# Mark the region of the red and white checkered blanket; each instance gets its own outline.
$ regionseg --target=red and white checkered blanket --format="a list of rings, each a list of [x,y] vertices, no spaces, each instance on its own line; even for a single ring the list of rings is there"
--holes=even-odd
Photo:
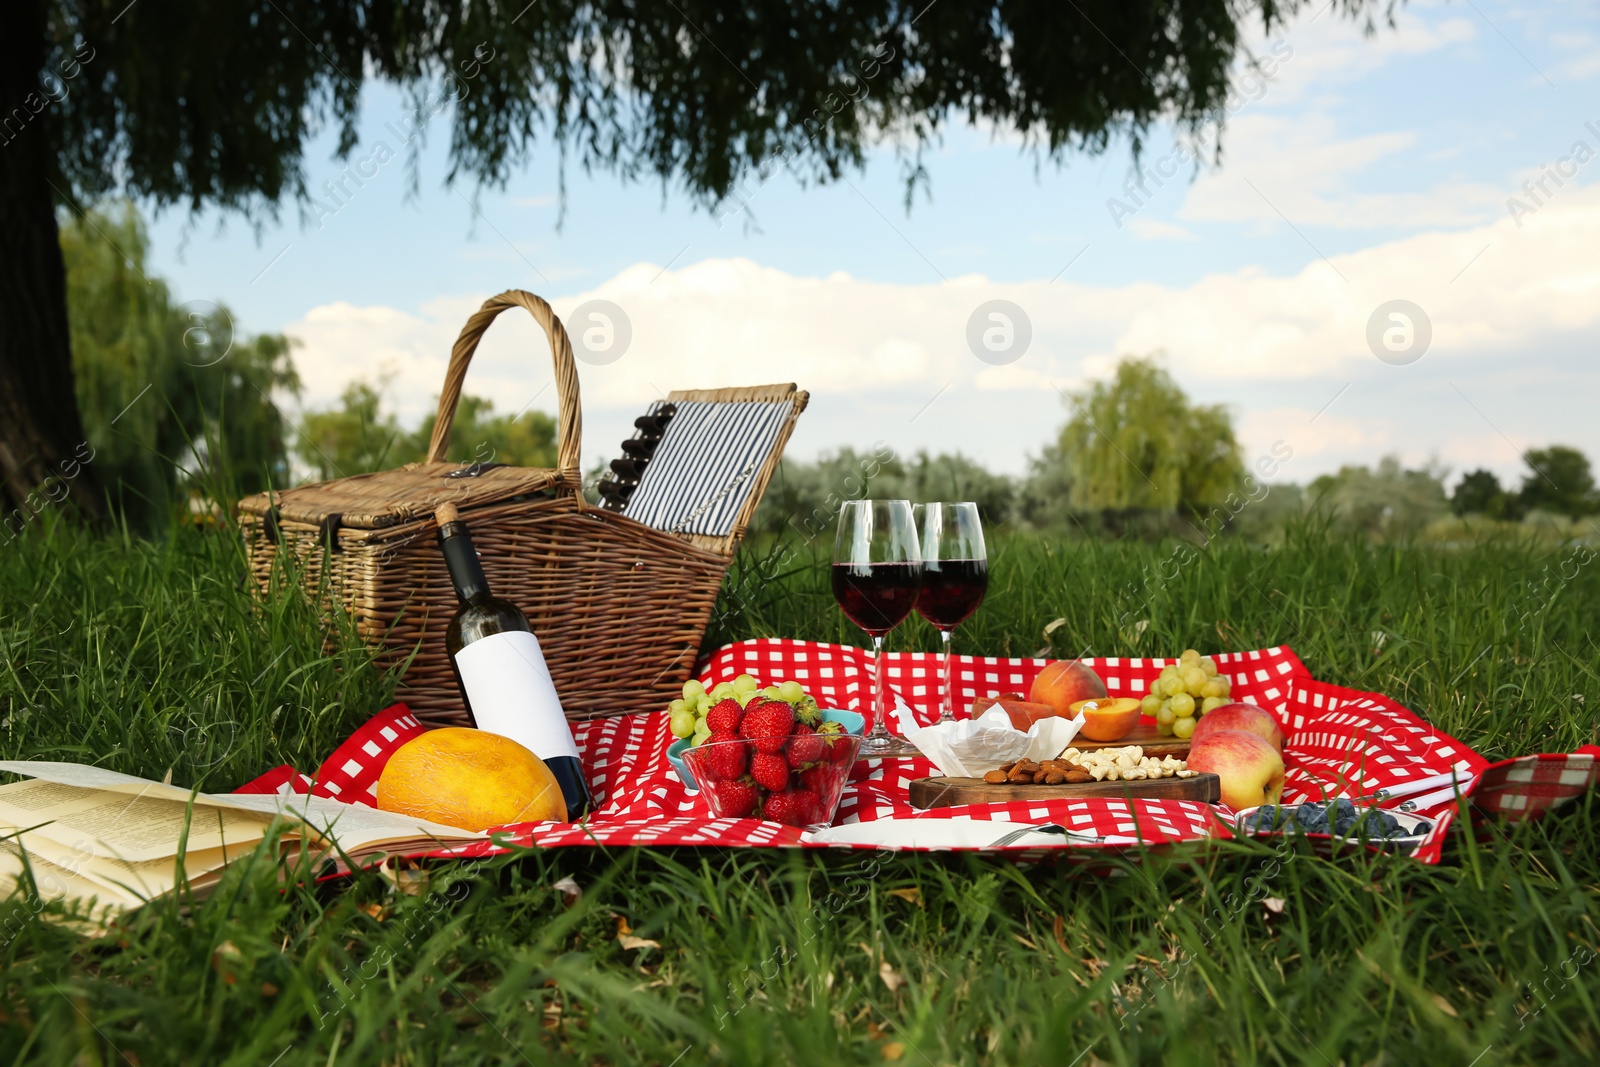
[[[1285,727],[1286,802],[1359,796],[1453,770],[1476,775],[1461,791],[1473,796],[1479,811],[1507,818],[1531,818],[1595,785],[1600,748],[1493,764],[1387,697],[1315,681],[1289,647],[1214,656],[1235,697],[1274,712]],[[519,824],[487,841],[436,855],[485,855],[507,845],[619,845],[788,846],[806,844],[799,829],[752,819],[713,820],[700,797],[686,789],[665,757],[671,738],[665,710],[577,723],[573,730],[597,807],[585,824]],[[1180,800],[1086,798],[1068,801],[1020,801],[918,811],[908,805],[908,782],[938,772],[925,759],[858,760],[838,813],[841,824],[895,818],[951,818],[1018,823],[1053,823],[1097,835],[1134,835],[1151,845],[1226,836],[1234,814],[1223,806]],[[699,677],[709,686],[747,672],[764,682],[795,678],[825,707],[864,709],[869,705],[871,654],[860,648],[764,638],[725,646],[700,666]],[[312,778],[282,766],[243,786],[238,792],[308,791],[354,803],[371,804],[382,767],[392,752],[425,729],[402,704],[376,715],[333,753]],[[958,709],[979,696],[1027,689],[1049,660],[957,656],[954,671]],[[886,658],[887,683],[925,724],[937,719],[939,656],[931,653],[898,653]],[[1169,659],[1107,657],[1088,659],[1114,696],[1142,696]],[[1410,854],[1423,862],[1436,863],[1457,808],[1444,799],[1414,813],[1434,821],[1433,829]],[[1062,848],[1087,849],[1117,846],[1063,843]]]

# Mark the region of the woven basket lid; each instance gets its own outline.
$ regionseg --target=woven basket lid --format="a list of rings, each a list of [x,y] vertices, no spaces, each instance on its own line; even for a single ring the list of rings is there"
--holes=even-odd
[[[377,530],[432,518],[433,511],[447,501],[464,511],[551,491],[578,499],[581,409],[574,357],[566,330],[544,299],[523,291],[509,290],[489,299],[470,317],[452,349],[426,461],[393,470],[357,475],[292,489],[257,494],[240,501],[241,513],[265,518],[275,513],[275,519],[324,527]],[[466,372],[483,333],[497,315],[513,306],[526,309],[544,330],[551,346],[559,410],[556,469],[523,468],[485,463],[445,462],[453,423]]]
[[[275,507],[280,520],[322,527],[334,515],[342,528],[376,530],[431,518],[438,505],[448,502],[465,511],[565,487],[565,480],[555,470],[455,463],[425,463],[269,493],[260,493],[241,500],[239,507],[244,513],[264,518]]]

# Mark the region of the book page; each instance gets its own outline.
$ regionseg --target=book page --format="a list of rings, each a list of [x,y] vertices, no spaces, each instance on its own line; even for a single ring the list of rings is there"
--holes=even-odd
[[[138,897],[124,890],[105,886],[84,877],[72,868],[59,865],[30,851],[25,859],[39,898],[33,902],[35,912],[42,910],[43,904],[61,901],[79,905],[94,901],[99,905],[91,911],[96,916],[141,904]],[[0,897],[9,897],[24,880],[23,848],[14,840],[0,840]]]
[[[262,812],[273,812],[303,821],[313,829],[333,839],[348,851],[395,841],[439,841],[449,844],[484,838],[486,834],[360,805],[356,805],[304,794],[255,794],[232,796],[232,800],[241,806]]]
[[[156,859],[131,861],[99,852],[91,848],[64,849],[58,844],[31,833],[21,835],[5,843],[15,850],[19,842],[42,881],[38,868],[46,866],[54,872],[69,872],[78,883],[99,887],[101,898],[140,902],[170,892],[179,885],[178,859],[175,855]],[[195,889],[208,886],[216,880],[215,875],[230,863],[239,859],[250,850],[237,847],[205,849],[186,853],[183,859],[184,879]]]
[[[170,858],[177,854],[184,829],[188,825],[188,851],[253,844],[263,837],[272,819],[255,812],[214,807],[197,802],[191,813],[187,800],[125,792],[80,788],[37,779],[0,786],[0,825],[29,830],[29,837],[41,837],[66,849],[91,848],[95,855],[115,856],[130,861]]]
[[[106,791],[121,792],[186,801],[193,791],[187,788],[148,780],[91,765],[39,760],[0,761],[0,770],[62,785]],[[210,800],[216,799],[208,794],[197,794]]]
[[[238,817],[261,820],[280,816],[307,823],[313,830],[336,839],[349,852],[391,842],[456,843],[483,838],[485,834],[372,808],[304,794],[197,794],[193,796],[194,812],[189,851],[231,844],[250,845],[263,836],[265,823],[252,834],[242,834],[246,826],[229,820]],[[92,766],[45,761],[0,761],[0,770],[31,776],[33,781],[0,787],[0,822],[26,828],[58,816],[57,806],[83,803],[87,792],[101,796],[101,804],[119,795],[123,802],[188,804],[190,791]],[[170,848],[163,852],[152,842],[162,836],[154,827],[145,832],[131,826],[126,832],[145,845],[120,848],[117,854],[125,860],[150,859],[176,854],[177,833],[170,833]],[[70,848],[85,836],[72,837],[57,824],[37,831]],[[224,832],[200,838],[203,811],[220,820]],[[160,807],[141,806],[140,811],[158,819],[163,816]],[[10,793],[22,786],[31,787],[24,795]],[[114,809],[94,816],[96,820],[116,813]]]
[[[188,788],[148,780],[91,765],[32,760],[28,761],[0,761],[0,770],[59,785],[187,802],[192,798],[197,808],[201,806],[256,812],[260,806],[240,803],[243,795],[197,792]]]

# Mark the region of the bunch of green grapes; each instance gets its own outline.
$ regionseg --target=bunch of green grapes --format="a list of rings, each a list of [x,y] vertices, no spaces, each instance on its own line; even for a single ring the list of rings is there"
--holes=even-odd
[[[1141,702],[1141,713],[1155,717],[1160,735],[1187,739],[1193,734],[1197,717],[1229,702],[1230,684],[1228,679],[1220,675],[1214,661],[1193,649],[1183,651],[1177,664],[1166,666]]]
[[[692,738],[693,746],[702,743],[711,732],[705,721],[707,713],[720,701],[732,697],[744,708],[757,696],[787,702],[795,706],[797,717],[803,721],[812,722],[811,716],[819,717],[815,700],[808,695],[798,681],[790,680],[762,688],[755,677],[747,673],[737,676],[732,682],[720,682],[708,691],[699,680],[692,678],[683,683],[683,697],[669,703],[670,729],[675,738]]]

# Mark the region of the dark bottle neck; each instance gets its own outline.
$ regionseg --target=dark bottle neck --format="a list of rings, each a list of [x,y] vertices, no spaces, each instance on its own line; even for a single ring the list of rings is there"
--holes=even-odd
[[[460,600],[465,603],[472,604],[488,599],[491,595],[486,577],[465,523],[457,521],[444,524],[440,530],[442,549],[453,586]]]

